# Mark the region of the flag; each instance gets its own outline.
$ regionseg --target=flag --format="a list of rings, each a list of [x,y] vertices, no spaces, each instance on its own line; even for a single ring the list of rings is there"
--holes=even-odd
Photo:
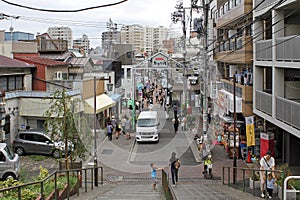
[[[251,117],[246,117],[246,134],[247,142],[247,146],[254,146],[255,144],[255,139],[254,124],[254,116],[249,116]]]

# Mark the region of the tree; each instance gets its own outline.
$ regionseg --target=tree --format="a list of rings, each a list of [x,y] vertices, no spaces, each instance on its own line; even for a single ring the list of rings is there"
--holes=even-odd
[[[80,107],[81,102],[79,98],[73,98],[69,95],[66,94],[66,90],[65,89],[61,90],[56,90],[51,97],[50,106],[48,110],[44,114],[45,118],[45,128],[48,133],[50,133],[50,136],[53,141],[64,141],[65,168],[69,170],[69,158],[71,161],[71,163],[79,156],[84,154],[87,150],[86,144],[90,144],[91,132],[89,128],[88,130],[87,124],[82,114],[74,112]],[[84,138],[86,142],[82,142],[82,138]],[[68,148],[73,148],[69,154],[70,149]],[[83,135],[84,137],[79,137]]]

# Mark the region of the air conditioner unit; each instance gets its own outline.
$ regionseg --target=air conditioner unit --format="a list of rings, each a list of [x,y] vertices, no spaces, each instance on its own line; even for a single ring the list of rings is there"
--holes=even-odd
[[[62,73],[62,71],[58,71],[54,73],[54,80],[63,80]]]

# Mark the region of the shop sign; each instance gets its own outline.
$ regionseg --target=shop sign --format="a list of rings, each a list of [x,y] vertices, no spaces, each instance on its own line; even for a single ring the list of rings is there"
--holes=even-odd
[[[152,67],[166,67],[168,63],[168,58],[165,56],[161,54],[157,54],[159,55],[153,56],[152,61]]]
[[[249,116],[251,117],[246,117],[246,134],[247,144],[248,148],[250,146],[254,146],[255,144],[255,139],[254,124],[254,116]]]
[[[261,132],[260,137],[260,157],[263,157],[266,153],[269,149],[273,155],[274,153],[274,133],[270,132],[267,133]]]

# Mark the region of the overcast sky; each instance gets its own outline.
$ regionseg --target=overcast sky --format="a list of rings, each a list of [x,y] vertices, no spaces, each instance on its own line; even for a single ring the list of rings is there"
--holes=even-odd
[[[106,30],[106,23],[111,18],[114,23],[117,23],[119,28],[124,24],[128,25],[133,24],[139,24],[145,26],[163,26],[168,27],[172,24],[171,19],[171,13],[176,11],[175,7],[177,0],[129,0],[121,4],[109,7],[99,8],[91,10],[73,13],[59,13],[35,11],[10,5],[0,0],[0,13],[16,16],[20,16],[20,18],[15,20],[0,20],[0,28],[9,31],[9,27],[12,25],[14,27],[14,31],[20,31],[34,33],[34,34],[47,32],[48,27],[57,26],[68,26],[72,28],[74,40],[75,39],[82,36],[82,34],[87,34],[91,40],[93,48],[100,42],[101,31],[102,32]],[[71,10],[84,8],[119,2],[121,0],[39,0],[6,0],[9,2],[37,8],[60,10]]]

